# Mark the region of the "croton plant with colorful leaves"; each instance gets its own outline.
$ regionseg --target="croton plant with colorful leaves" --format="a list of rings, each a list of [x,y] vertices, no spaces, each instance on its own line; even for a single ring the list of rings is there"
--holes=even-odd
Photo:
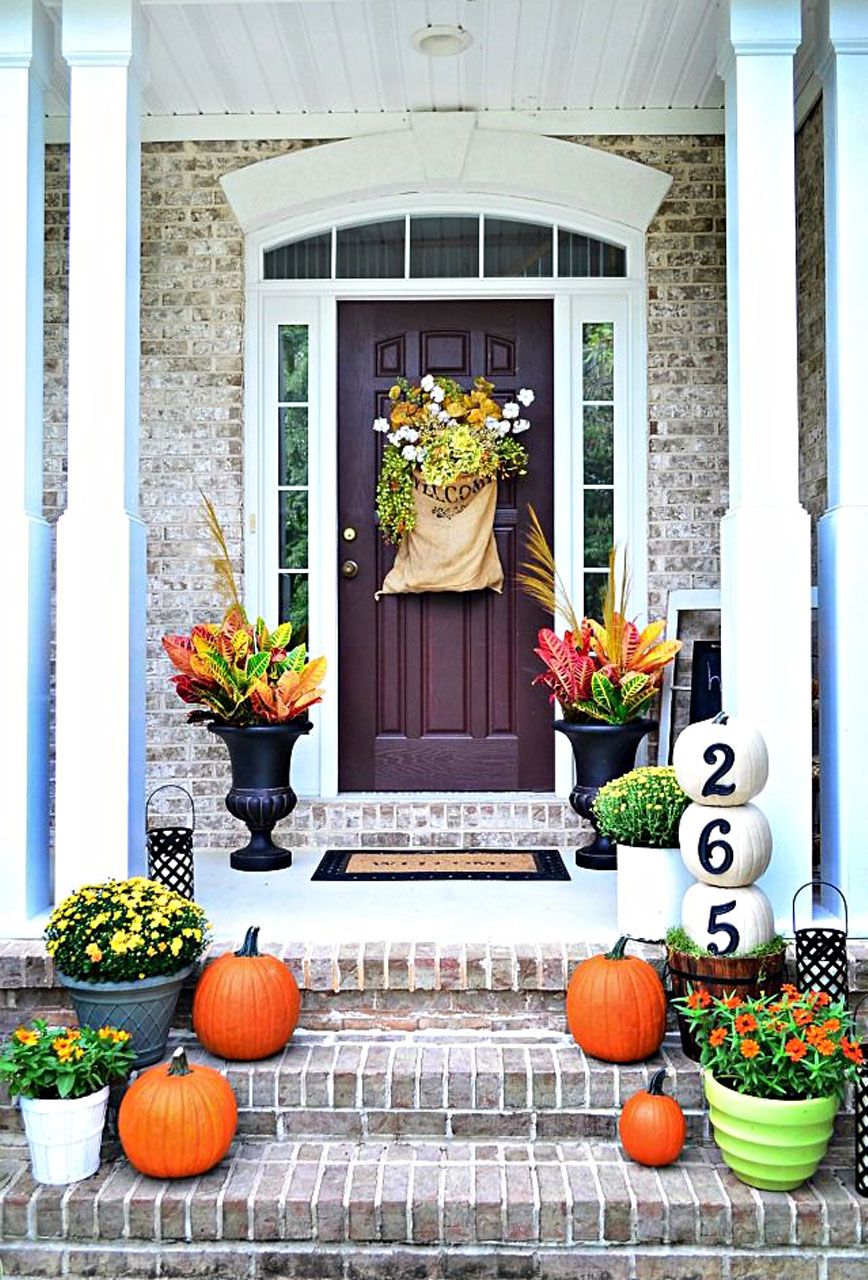
[[[323,699],[321,684],[327,666],[325,657],[308,660],[305,645],[291,646],[292,624],[286,621],[270,632],[261,617],[251,626],[243,607],[233,603],[220,623],[196,624],[188,635],[163,636],[163,647],[179,673],[171,679],[181,700],[197,708],[188,717],[191,721],[214,720],[237,726],[252,724],[284,724],[302,715],[306,710]]]
[[[832,1002],[826,993],[815,991],[803,993],[791,984],[784,984],[781,994],[746,1000],[734,994],[714,999],[701,985],[674,1002],[688,1022],[701,1049],[701,1062],[719,1082],[738,1092],[760,1098],[794,1100],[842,1094],[847,1079],[853,1079],[864,1058],[844,1002]]]
[[[546,668],[531,683],[545,685],[550,691],[550,701],[559,703],[565,721],[581,724],[599,722],[618,726],[643,716],[657,692],[664,668],[674,659],[682,646],[679,640],[664,640],[665,620],[656,620],[641,630],[627,616],[628,579],[624,562],[619,568],[617,550],[610,550],[607,586],[600,621],[577,615],[556,565],[554,555],[535,510],[529,506],[529,529],[526,541],[527,556],[516,579],[528,595],[544,607],[548,613],[562,616],[568,626],[562,637],[548,627],[540,628],[535,652]]]

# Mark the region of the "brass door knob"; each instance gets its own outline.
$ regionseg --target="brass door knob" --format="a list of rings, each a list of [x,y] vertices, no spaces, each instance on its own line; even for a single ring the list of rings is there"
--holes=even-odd
[[[341,567],[341,574],[346,579],[351,579],[358,575],[359,569],[358,564],[352,560],[345,560]]]

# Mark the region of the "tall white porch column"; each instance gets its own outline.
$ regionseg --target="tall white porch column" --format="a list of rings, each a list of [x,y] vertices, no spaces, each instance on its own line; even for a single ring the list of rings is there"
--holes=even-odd
[[[798,449],[793,55],[800,41],[800,0],[731,0],[725,5],[718,69],[726,84],[728,362],[730,506],[722,522],[722,649],[724,701],[729,710],[755,723],[768,741],[770,778],[758,801],[771,822],[776,851],[762,885],[772,899],[779,924],[787,920],[793,891],[811,876],[811,771],[810,548],[809,517],[799,504]]]
[[[71,76],[70,174],[68,502],[58,528],[56,795],[55,893],[58,898],[83,882],[140,870],[143,857],[145,733],[144,675],[146,538],[138,513],[140,189],[140,14],[135,0],[63,0],[63,51]]]
[[[3,390],[3,462],[0,471],[0,545],[3,555],[3,590],[17,620],[16,676],[7,680],[3,701],[4,734],[11,748],[4,773],[4,817],[0,829],[0,864],[3,868],[3,893],[0,905],[0,937],[25,931],[27,920],[50,904],[49,828],[49,653],[51,530],[42,517],[43,395],[44,88],[53,67],[54,43],[50,19],[33,0],[5,0],[0,7],[0,159],[5,183],[0,205],[0,386]]]
[[[868,431],[866,424],[865,364],[868,351],[868,250],[865,231],[865,212],[868,190],[868,9],[863,0],[827,0],[824,13],[829,44],[821,64],[825,142],[826,338],[828,508],[818,527],[821,769],[821,816],[824,876],[842,887],[858,925],[868,926],[868,876],[865,865],[865,843],[868,832],[868,787],[864,764],[865,727],[868,722],[868,687],[865,680],[868,613]]]

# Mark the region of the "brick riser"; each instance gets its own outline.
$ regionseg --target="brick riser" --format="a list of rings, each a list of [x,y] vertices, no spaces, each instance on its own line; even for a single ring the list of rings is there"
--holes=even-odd
[[[565,989],[575,966],[592,953],[586,943],[493,945],[472,943],[443,945],[421,942],[413,943],[348,943],[337,946],[292,943],[266,949],[283,958],[304,992],[300,1026],[312,1030],[409,1030],[424,1029],[499,1031],[514,1030],[563,1031]],[[0,943],[0,1033],[4,1034],[22,1022],[41,1014],[60,1019],[72,1017],[66,990],[56,984],[53,965],[38,941]],[[868,991],[868,945],[856,942],[850,946],[850,989],[854,1000]],[[663,947],[633,944],[631,949],[664,972]],[[190,982],[179,1003],[177,1025],[188,1028],[194,982]],[[212,947],[211,958],[231,946],[224,941]]]

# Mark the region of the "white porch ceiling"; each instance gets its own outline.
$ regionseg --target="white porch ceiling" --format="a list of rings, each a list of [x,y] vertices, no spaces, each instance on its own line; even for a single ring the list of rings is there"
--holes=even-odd
[[[153,117],[244,115],[349,115],[441,110],[545,112],[720,108],[724,91],[715,74],[715,0],[269,0],[144,0],[149,35],[151,79],[143,97],[146,114]],[[467,52],[452,58],[427,58],[410,47],[411,33],[428,24],[461,24],[474,38]],[[49,103],[50,114],[66,114],[59,93]]]
[[[286,3],[160,3],[149,6],[151,82],[144,96],[149,114],[387,112],[442,110],[565,110],[581,108],[714,107],[722,105],[722,87],[714,72],[714,0],[461,0],[292,0]],[[428,58],[412,49],[409,36],[421,26],[459,23],[474,36],[470,48],[456,58]]]

